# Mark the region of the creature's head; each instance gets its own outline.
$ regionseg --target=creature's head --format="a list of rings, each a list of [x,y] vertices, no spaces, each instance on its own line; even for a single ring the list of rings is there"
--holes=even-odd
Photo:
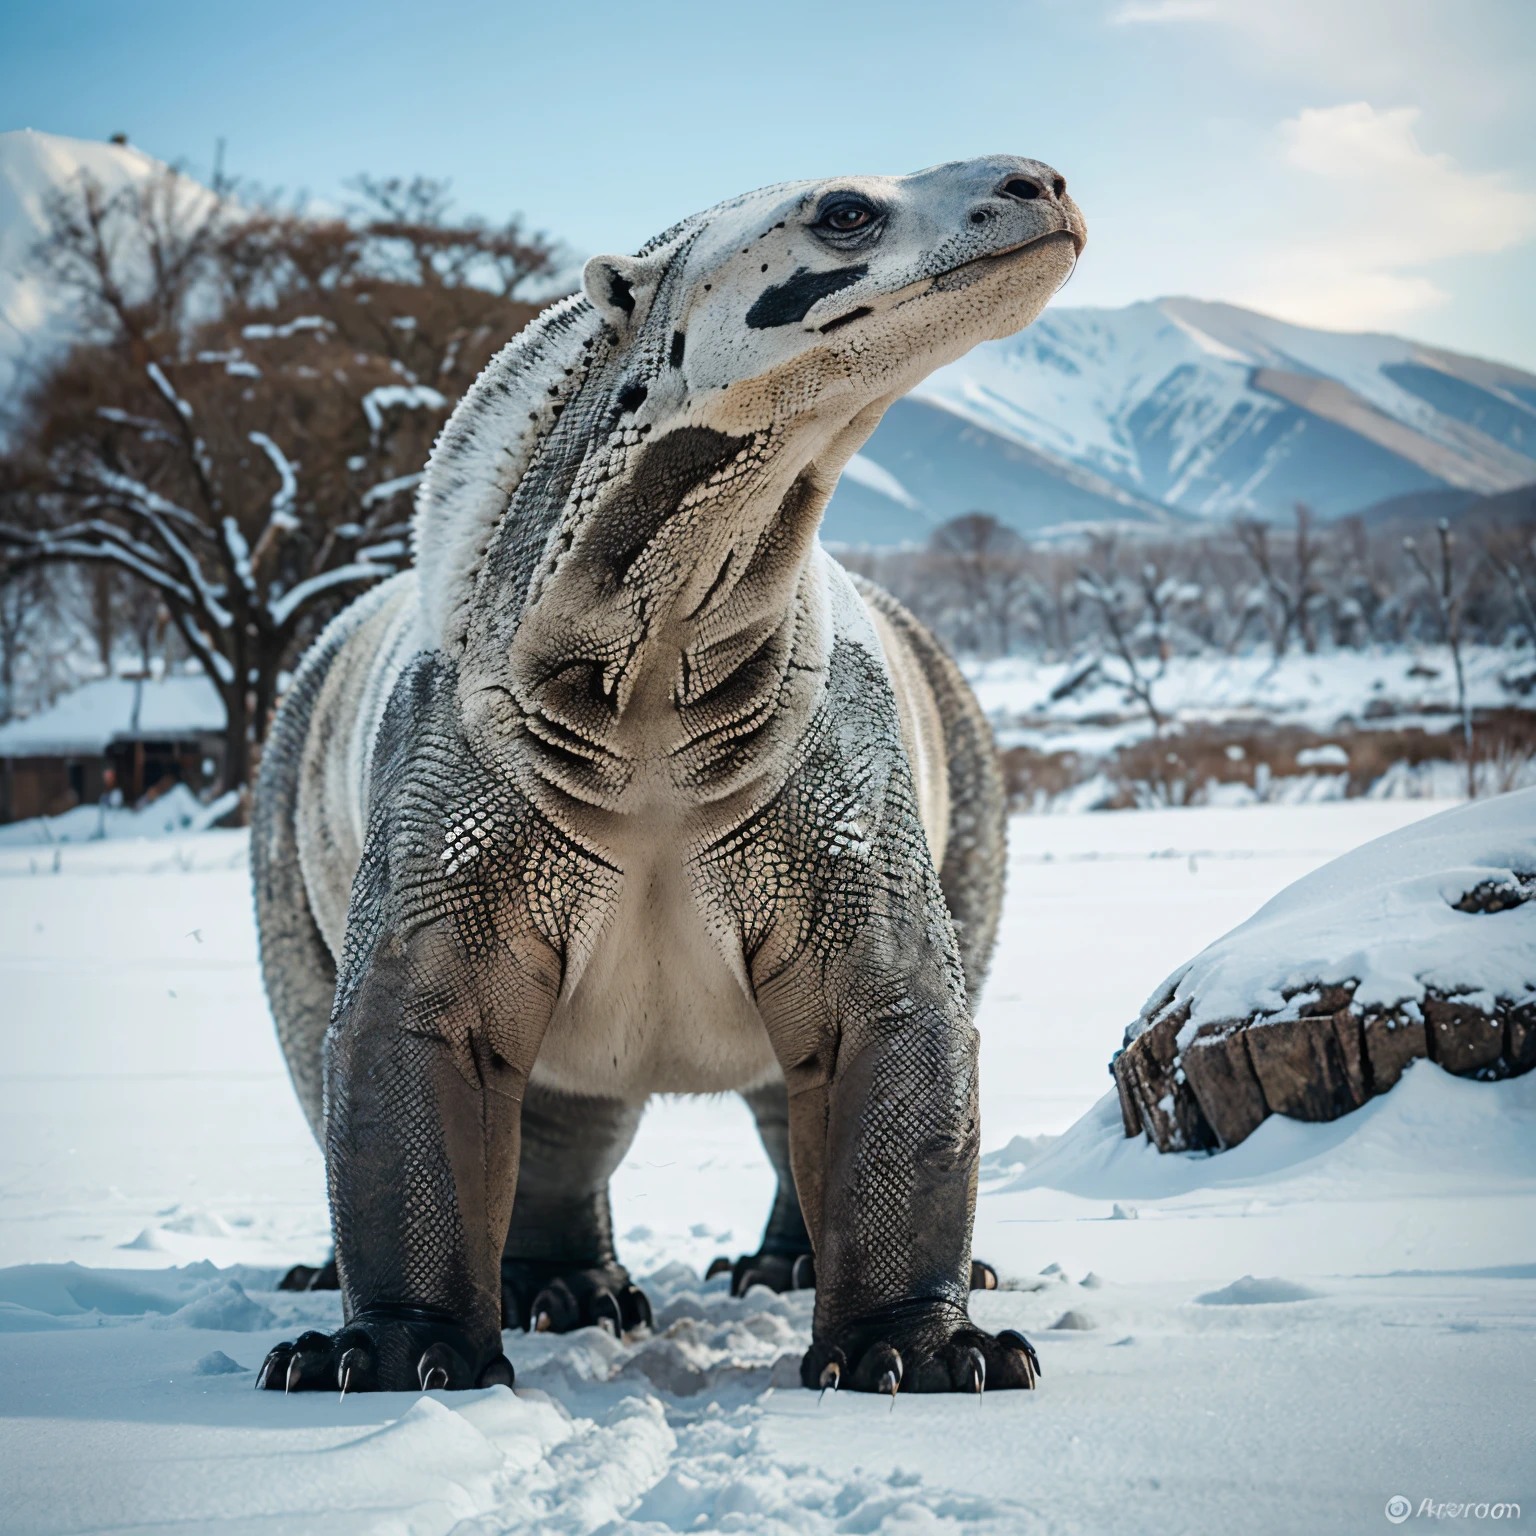
[[[939,166],[905,177],[847,177],[775,186],[728,201],[675,226],[633,256],[595,256],[584,270],[584,293],[548,310],[496,358],[461,402],[433,454],[418,503],[417,556],[427,631],[452,652],[462,653],[476,602],[486,625],[510,632],[531,592],[597,536],[595,511],[637,475],[647,485],[645,516],[614,503],[611,516],[637,525],[619,536],[627,549],[645,518],[663,518],[653,532],[681,547],[656,557],[675,571],[733,544],[742,558],[772,523],[791,484],[798,486],[795,549],[807,547],[840,471],[892,402],[934,370],[985,340],[1008,336],[1030,322],[1070,274],[1085,241],[1085,222],[1056,171],[1038,161],[1000,156]],[[708,477],[734,458],[739,468],[685,519],[651,501],[683,498],[695,476]],[[627,555],[626,582],[657,582]]]
[[[635,257],[599,256],[586,263],[585,293],[610,325],[631,364],[630,399],[641,422],[674,413],[757,430],[811,412],[850,420],[877,403],[882,406],[983,340],[1003,338],[1029,324],[1070,274],[1086,238],[1085,223],[1058,172],[1038,161],[1001,156],[942,165],[904,177],[846,177],[774,187],[729,201],[676,227]]]

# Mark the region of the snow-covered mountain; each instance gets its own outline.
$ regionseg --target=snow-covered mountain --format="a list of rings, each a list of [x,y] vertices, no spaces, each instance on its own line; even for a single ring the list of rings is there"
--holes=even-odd
[[[1327,517],[1353,512],[1387,499],[1456,489],[1479,495],[1536,481],[1536,375],[1387,335],[1319,332],[1225,304],[1166,297],[1114,310],[1056,307],[1016,338],[982,346],[899,401],[845,473],[828,511],[825,533],[829,541],[888,545],[924,541],[937,523],[979,509],[1031,534],[1111,521],[1173,528],[1240,513],[1282,515],[1302,500]],[[27,131],[0,134],[0,409],[17,382],[78,324],[69,302],[29,269],[28,255],[44,229],[46,195],[86,171],[110,192],[154,174],[160,163],[137,149]]]
[[[70,296],[56,290],[37,272],[31,259],[33,249],[47,229],[47,198],[87,173],[109,196],[132,184],[145,181],[163,168],[160,162],[133,146],[67,138],[29,130],[0,133],[0,410],[30,370],[45,361],[54,346],[77,332],[79,321]]]
[[[1118,309],[1053,308],[1021,335],[982,347],[932,377],[891,411],[844,477],[827,516],[828,539],[882,544],[922,538],[933,525],[963,512],[985,509],[1026,533],[1108,520],[1174,523],[1246,513],[1279,515],[1304,500],[1325,517],[1354,512],[1390,497],[1451,488],[1483,495],[1536,481],[1536,375],[1392,336],[1315,331],[1225,304],[1167,297]]]

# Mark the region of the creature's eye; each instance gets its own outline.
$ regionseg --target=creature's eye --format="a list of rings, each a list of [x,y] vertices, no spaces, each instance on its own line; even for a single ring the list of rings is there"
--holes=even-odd
[[[849,234],[868,228],[880,219],[880,210],[865,199],[854,195],[844,195],[831,201],[822,208],[814,226],[817,231],[839,235]]]

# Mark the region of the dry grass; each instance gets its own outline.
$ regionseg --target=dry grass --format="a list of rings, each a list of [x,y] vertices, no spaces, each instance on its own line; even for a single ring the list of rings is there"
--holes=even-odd
[[[1103,757],[1076,752],[1050,754],[1021,745],[1002,754],[1010,801],[1023,810],[1103,773],[1113,784],[1112,809],[1149,804],[1199,804],[1207,798],[1207,785],[1244,784],[1263,797],[1273,782],[1313,774],[1347,774],[1346,796],[1362,796],[1399,762],[1414,768],[1428,762],[1463,762],[1460,730],[1429,731],[1422,728],[1342,729],[1323,734],[1298,726],[1257,726],[1247,721],[1190,726],[1127,746]],[[1492,793],[1515,787],[1536,757],[1536,711],[1511,709],[1480,713],[1475,722],[1475,753],[1481,786]],[[1331,745],[1347,754],[1347,765],[1302,760],[1303,755]]]

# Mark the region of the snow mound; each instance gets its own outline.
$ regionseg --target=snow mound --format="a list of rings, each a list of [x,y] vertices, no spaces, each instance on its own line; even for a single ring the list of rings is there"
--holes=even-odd
[[[1198,1304],[1212,1306],[1237,1306],[1275,1304],[1320,1299],[1322,1293],[1281,1278],[1257,1278],[1247,1275],[1223,1288],[1199,1295],[1194,1299]]]
[[[273,1327],[277,1320],[268,1308],[248,1296],[239,1282],[230,1280],[217,1284],[166,1318],[163,1325],[233,1332],[254,1332]]]
[[[1410,1001],[1422,1002],[1429,988],[1445,995],[1477,994],[1513,1002],[1536,1001],[1536,901],[1493,914],[1459,911],[1456,905],[1485,881],[1511,882],[1514,875],[1536,871],[1536,790],[1524,790],[1449,810],[1364,845],[1296,882],[1166,980],[1144,1008],[1133,1039],[1171,1004],[1190,1006],[1178,1037],[1181,1048],[1191,1042],[1202,1024],[1262,1016],[1296,1017],[1300,995],[1320,982],[1355,981],[1354,1006],[1388,1008]]]
[[[155,800],[137,809],[105,805],[80,805],[58,816],[31,818],[0,827],[0,847],[41,847],[127,839],[161,839],[205,832],[233,811],[239,802],[238,791],[231,791],[205,804],[184,784],[179,782]]]
[[[196,1363],[194,1368],[198,1375],[213,1376],[244,1373],[250,1370],[232,1359],[222,1351],[214,1350],[200,1358]]]
[[[1365,1193],[1444,1197],[1469,1188],[1489,1195],[1528,1189],[1536,1173],[1536,1074],[1488,1084],[1459,1078],[1424,1060],[1411,1065],[1391,1093],[1371,1100],[1357,1112],[1334,1121],[1311,1124],[1272,1115],[1242,1144],[1214,1158],[1201,1153],[1165,1155],[1141,1138],[1126,1138],[1116,1094],[1112,1091],[1063,1135],[1043,1159],[987,1197],[1047,1188],[1100,1201],[1167,1200],[1212,1191],[1286,1194],[1309,1201],[1355,1198]]]

